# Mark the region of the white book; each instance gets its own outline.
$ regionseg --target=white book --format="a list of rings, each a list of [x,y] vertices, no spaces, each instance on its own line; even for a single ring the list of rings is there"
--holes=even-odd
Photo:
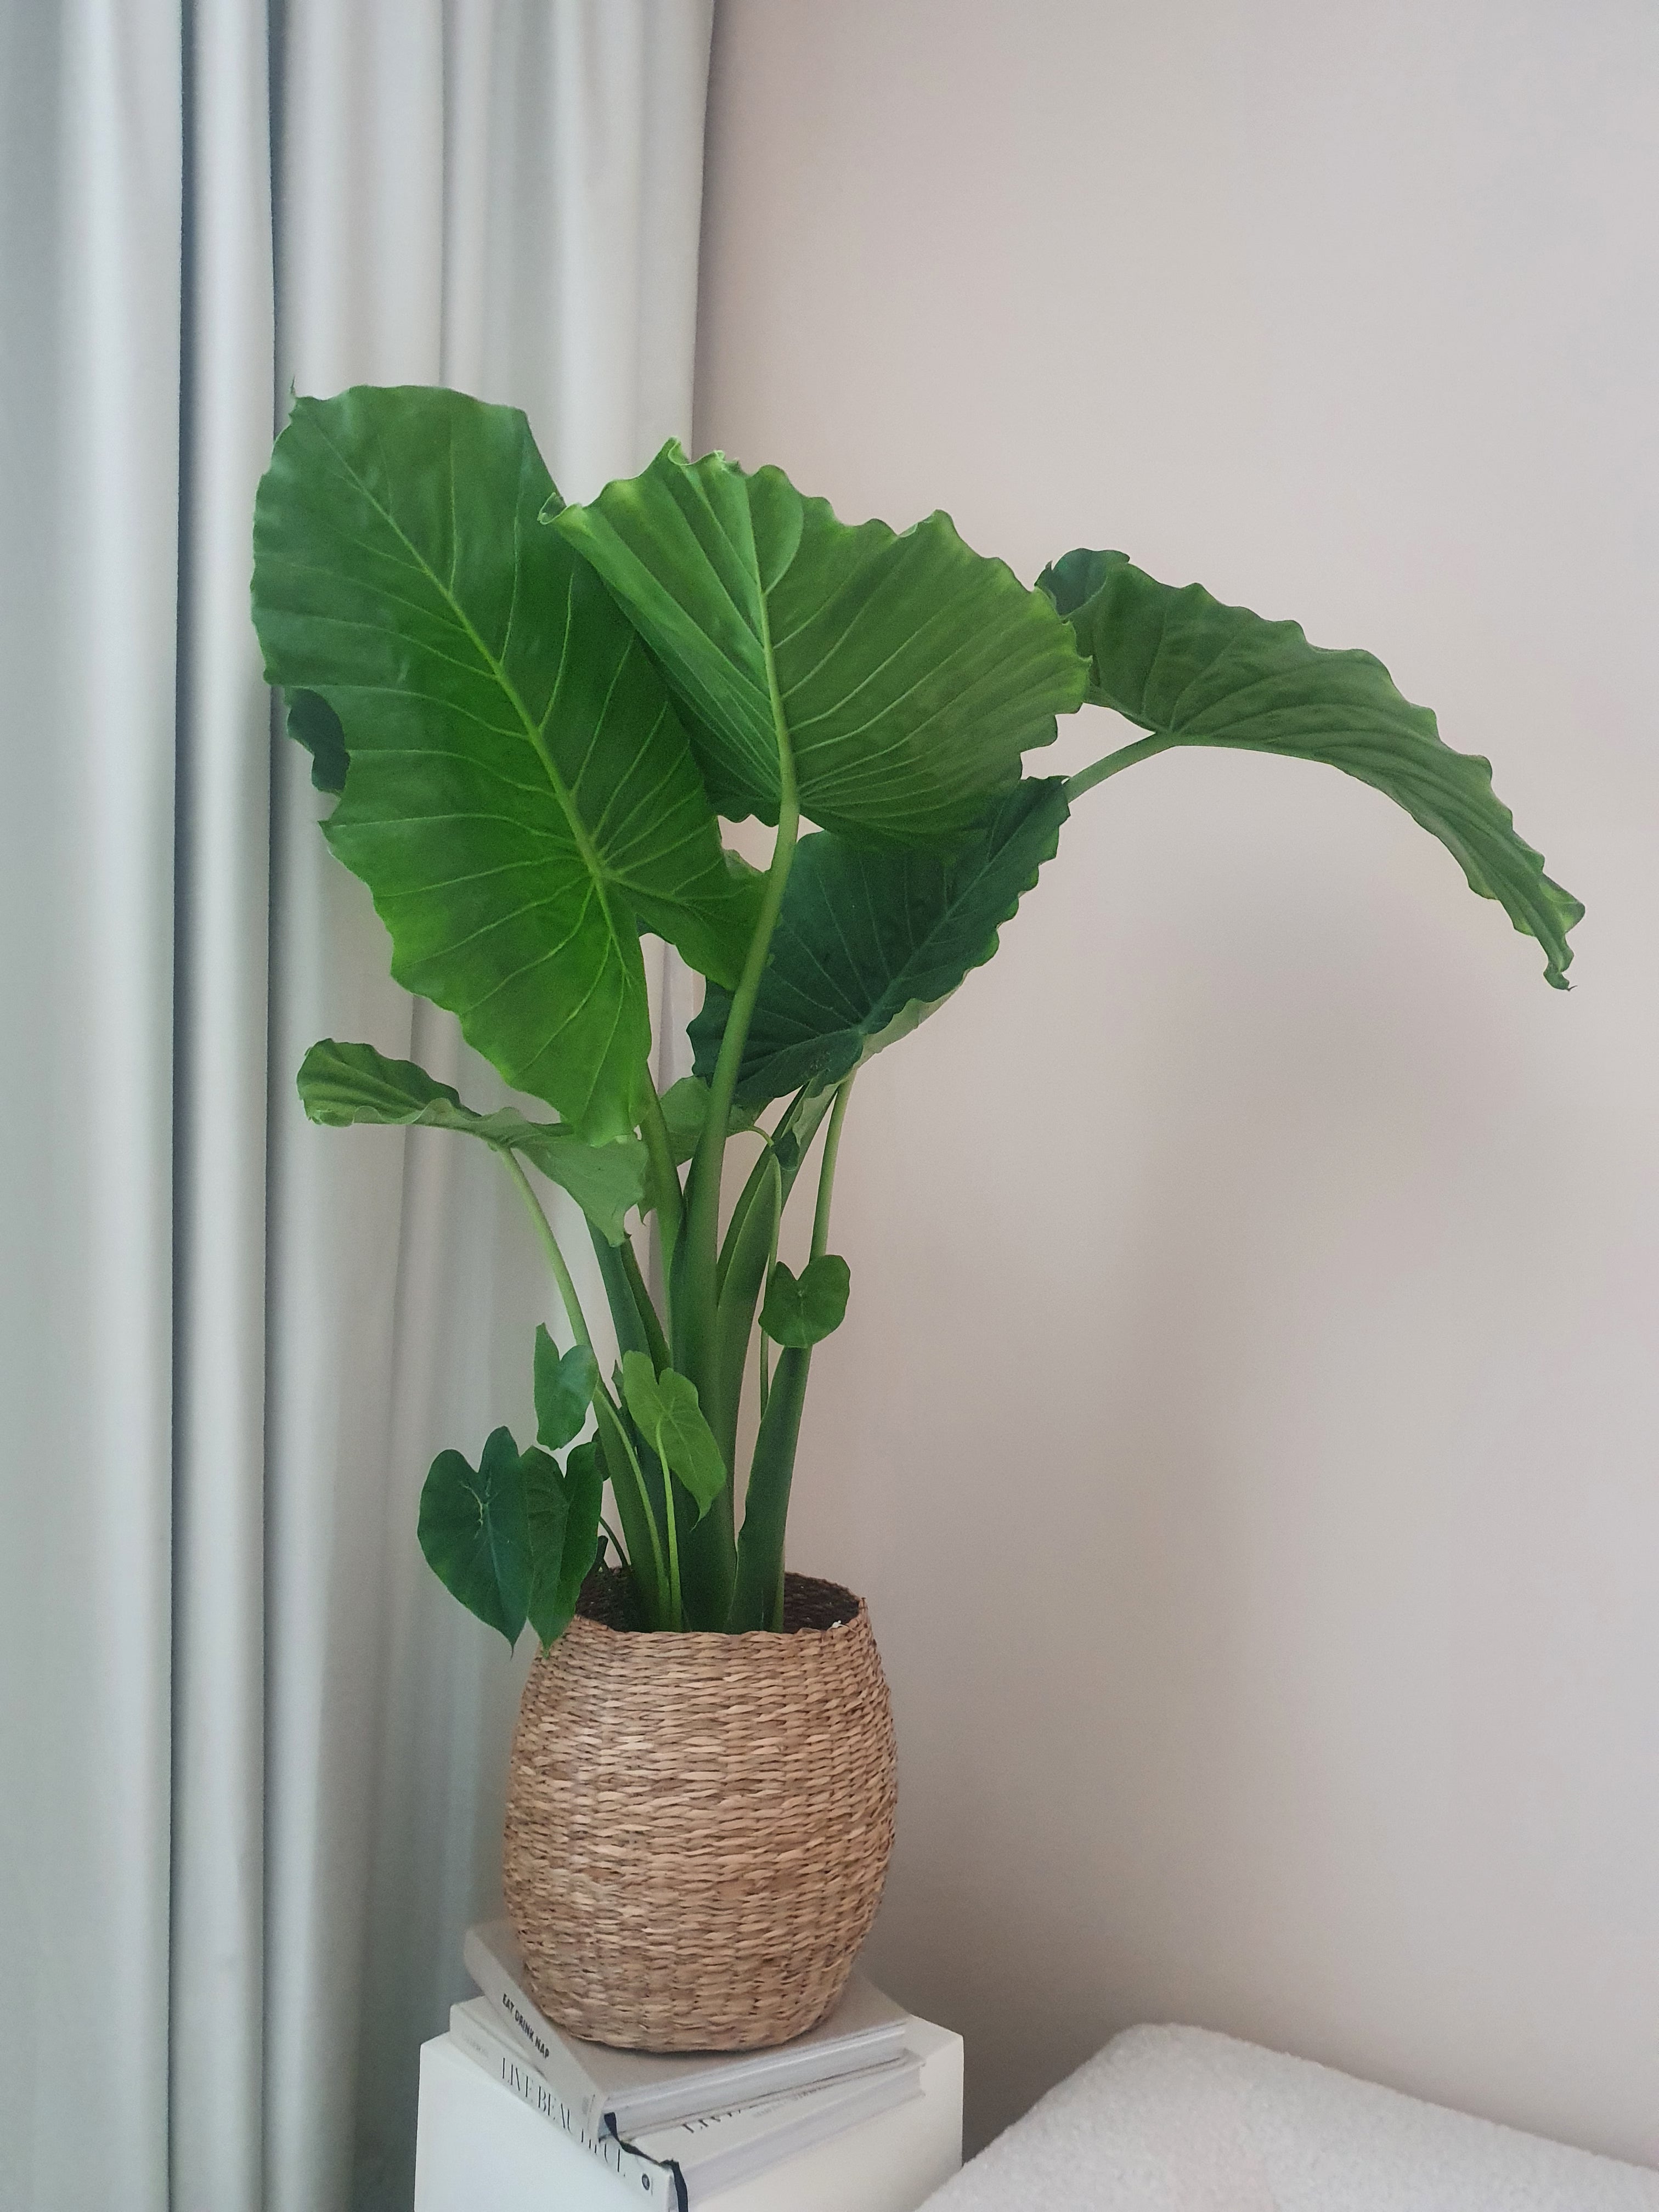
[[[487,2071],[639,2192],[642,2201],[692,2212],[711,2197],[921,2094],[921,2059],[906,2050],[899,2057],[817,2086],[787,2089],[725,2111],[651,2130],[628,2142],[583,2132],[574,2124],[574,2114],[482,1996],[453,2007],[449,2032],[455,2043]]]
[[[683,2188],[671,2164],[634,2151],[609,2134],[593,2132],[533,2063],[521,2045],[498,2025],[498,2018],[486,1999],[481,1998],[453,2005],[450,2017],[450,2038],[472,2061],[641,2195],[636,2200],[654,2208],[654,2212],[687,2212]]]
[[[509,1923],[501,1920],[469,1929],[463,1954],[466,1968],[492,2008],[510,2027],[586,2130],[631,2140],[642,2131],[711,2114],[788,2088],[813,2085],[861,2071],[898,2057],[905,2049],[907,2014],[856,1972],[835,2009],[817,2027],[787,2044],[761,2051],[659,2055],[619,2050],[576,2038],[549,2023],[530,1998],[517,1942]]]
[[[782,2091],[708,2117],[684,2121],[643,2133],[632,2144],[635,2150],[672,2166],[680,2176],[689,2212],[696,2212],[706,2199],[921,2095],[921,2060],[907,2049],[897,2057],[822,2084]]]

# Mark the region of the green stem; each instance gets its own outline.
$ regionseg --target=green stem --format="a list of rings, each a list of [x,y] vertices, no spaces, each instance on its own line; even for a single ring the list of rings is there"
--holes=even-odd
[[[767,1392],[750,1476],[729,1626],[735,1631],[781,1626],[787,1519],[801,1418],[811,1357],[811,1348],[790,1347],[780,1352],[775,1376]],[[826,1130],[811,1241],[811,1257],[817,1259],[827,1249],[831,1202],[841,1135],[854,1079],[850,1074],[837,1088]]]
[[[664,1473],[670,1601],[672,1626],[678,1629],[684,1626],[682,1596],[677,1534],[677,1511],[672,1489],[673,1477],[670,1470],[659,1426],[655,1437],[656,1450]]]
[[[602,1384],[593,1400],[599,1427],[605,1433],[606,1462],[610,1467],[610,1439],[614,1436],[618,1451],[633,1476],[648,1534],[656,1572],[655,1591],[659,1616],[663,1613],[669,1584],[663,1554],[649,1493],[640,1464],[617,1411]],[[659,1626],[678,1626],[678,1620],[672,1623],[659,1617]],[[616,1471],[611,1468],[613,1488]]]
[[[649,1352],[658,1373],[672,1364],[668,1345],[630,1241],[625,1239],[619,1251],[620,1264],[647,1340],[645,1348]]]
[[[754,934],[728,1014],[711,1088],[710,1103],[696,1153],[686,1224],[684,1336],[689,1377],[698,1386],[706,1413],[719,1434],[717,1298],[716,1282],[721,1169],[729,1119],[749,1029],[792,864],[799,827],[799,801],[791,749],[774,674],[771,679],[781,787],[778,830]]]
[[[838,1086],[826,1133],[821,1163],[810,1256],[816,1259],[827,1250],[830,1208],[841,1135],[854,1076],[849,1073]]]
[[[672,1266],[675,1250],[681,1231],[684,1210],[681,1186],[673,1161],[672,1146],[658,1092],[647,1076],[647,1098],[640,1122],[659,1196],[658,1208],[665,1300],[668,1309],[668,1335],[672,1335]]]
[[[1181,740],[1167,735],[1154,734],[1128,744],[1104,757],[1066,781],[1065,792],[1068,802],[1074,802],[1079,797],[1126,768],[1176,745]]]
[[[606,1519],[601,1515],[600,1526],[620,1561],[626,1565],[628,1556],[624,1544]]]
[[[529,1212],[557,1285],[576,1342],[592,1350],[592,1340],[586,1322],[574,1282],[546,1215],[520,1164],[512,1152],[503,1149],[498,1152],[516,1183]]]

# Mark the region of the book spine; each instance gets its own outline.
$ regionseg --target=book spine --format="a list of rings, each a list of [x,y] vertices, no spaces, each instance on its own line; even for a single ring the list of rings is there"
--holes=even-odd
[[[894,2059],[904,2051],[902,2021],[895,2022],[890,2032],[862,2042],[856,2049],[784,2048],[740,2064],[717,2069],[715,2110],[750,2104],[793,2089],[816,2087]],[[707,2084],[701,2090],[679,2081],[639,2087],[616,2096],[601,2115],[604,2124],[624,2140],[708,2112]]]
[[[685,2190],[676,2166],[631,2149],[610,2135],[595,2133],[581,2123],[576,2109],[561,2096],[527,2058],[520,2059],[501,2039],[481,2028],[458,2008],[452,2019],[450,2033],[465,2053],[605,2168],[635,2191],[635,2201],[654,2208],[654,2212],[685,2212]]]
[[[574,2063],[490,1952],[469,1932],[464,1951],[464,1964],[489,2005],[493,2016],[510,2043],[522,2044],[534,2068],[577,2116],[579,2129],[596,2136],[606,2130],[601,2093],[584,2071]]]

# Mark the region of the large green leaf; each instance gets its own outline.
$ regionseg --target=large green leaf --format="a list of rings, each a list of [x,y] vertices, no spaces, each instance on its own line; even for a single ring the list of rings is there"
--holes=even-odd
[[[1510,812],[1495,796],[1488,761],[1453,750],[1439,738],[1435,714],[1402,697],[1382,664],[1368,652],[1315,648],[1295,622],[1266,620],[1246,609],[1223,605],[1197,584],[1178,588],[1156,582],[1118,552],[1077,549],[1044,571],[1038,584],[1072,624],[1091,665],[1088,696],[1169,744],[1255,750],[1328,763],[1387,793],[1450,850],[1475,892],[1500,902],[1519,931],[1536,937],[1546,952],[1547,981],[1562,988],[1571,953],[1566,934],[1583,914],[1582,904],[1544,874],[1541,856],[1516,834]]]
[[[413,1062],[390,1060],[364,1042],[343,1043],[328,1038],[311,1047],[301,1063],[296,1085],[306,1113],[314,1122],[331,1127],[367,1124],[432,1126],[473,1135],[499,1150],[518,1152],[574,1197],[591,1222],[613,1246],[623,1242],[625,1214],[642,1203],[648,1162],[644,1143],[632,1135],[604,1144],[588,1144],[566,1127],[533,1122],[512,1108],[483,1116],[463,1104],[456,1090],[436,1080]]]
[[[866,853],[825,832],[803,839],[798,849],[747,1039],[738,1082],[738,1096],[757,1105],[808,1085],[830,1086],[876,1051],[908,1032],[997,950],[998,933],[1054,852],[1069,808],[1061,779],[1034,779],[1018,785],[967,842],[949,857]],[[731,996],[711,983],[702,1011],[689,1027],[699,1073],[713,1072],[725,1028]]]
[[[530,1593],[530,1543],[521,1457],[508,1430],[500,1426],[489,1437],[476,1471],[459,1451],[447,1449],[434,1461],[422,1491],[417,1530],[421,1548],[429,1565],[455,1597],[513,1644],[525,1624]]]
[[[438,390],[356,388],[330,400],[297,399],[258,495],[253,604],[270,681],[316,695],[337,719],[350,760],[342,799],[324,829],[333,851],[368,884],[393,940],[392,974],[410,988],[456,1011],[465,1036],[518,1088],[545,1099],[591,1138],[617,1137],[637,1121],[650,1038],[638,929],[659,932],[703,972],[732,983],[740,969],[757,902],[753,872],[728,862],[684,732],[651,657],[596,577],[538,515],[556,495],[521,414]],[[300,727],[326,779],[331,758],[321,717],[304,709]]]
[[[1016,781],[1022,751],[1053,740],[1056,715],[1082,703],[1087,671],[1047,599],[1025,588],[1002,562],[975,555],[941,513],[897,535],[883,521],[843,526],[824,500],[804,498],[775,467],[747,473],[714,453],[693,464],[672,441],[640,477],[611,483],[591,506],[560,511],[554,527],[591,561],[629,611],[684,703],[708,788],[722,813],[778,821],[784,749],[792,757],[804,816],[863,845],[946,848],[983,813],[988,799]]]

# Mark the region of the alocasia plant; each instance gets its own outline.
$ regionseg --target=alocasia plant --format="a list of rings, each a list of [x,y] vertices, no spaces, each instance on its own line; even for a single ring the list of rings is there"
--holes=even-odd
[[[899,534],[878,520],[849,527],[771,467],[748,473],[715,454],[690,462],[676,444],[584,507],[561,501],[520,413],[441,390],[363,388],[295,403],[258,496],[253,599],[268,674],[333,806],[323,835],[374,896],[399,981],[455,1013],[468,1042],[555,1119],[471,1110],[451,1087],[364,1044],[323,1041],[305,1056],[298,1085],[313,1121],[444,1127],[489,1146],[515,1182],[550,1264],[572,1340],[562,1353],[543,1327],[533,1346],[537,1442],[495,1429],[473,1465],[446,1450],[427,1476],[418,1529],[427,1559],[457,1597],[513,1641],[527,1620],[545,1644],[562,1632],[606,1540],[626,1563],[643,1627],[743,1632],[779,1620],[789,1490],[812,1350],[843,1318],[850,1274],[827,1243],[836,1152],[854,1073],[872,1054],[910,1032],[989,957],[1080,798],[1136,762],[1176,745],[1226,746],[1323,762],[1374,786],[1407,811],[1544,951],[1547,980],[1562,986],[1579,908],[1516,833],[1484,760],[1452,750],[1369,653],[1312,647],[1299,628],[1154,581],[1117,551],[1071,551],[1027,589],[1005,564],[971,551],[941,513]],[[665,938],[706,980],[690,1076],[658,1095],[640,933]],[[609,1376],[530,1170],[562,1188],[586,1218],[608,1299],[616,1358]],[[1088,702],[1110,708],[1146,733],[1069,778],[1022,776],[1022,760]],[[777,1258],[781,1217],[822,1133],[809,1259],[799,1275]],[[776,824],[763,874],[723,848],[720,817]],[[760,1417],[737,1521],[740,1401],[752,1375]],[[723,1175],[734,1137],[755,1154],[721,1234]],[[632,1239],[651,1221],[661,1244],[660,1310]]]

